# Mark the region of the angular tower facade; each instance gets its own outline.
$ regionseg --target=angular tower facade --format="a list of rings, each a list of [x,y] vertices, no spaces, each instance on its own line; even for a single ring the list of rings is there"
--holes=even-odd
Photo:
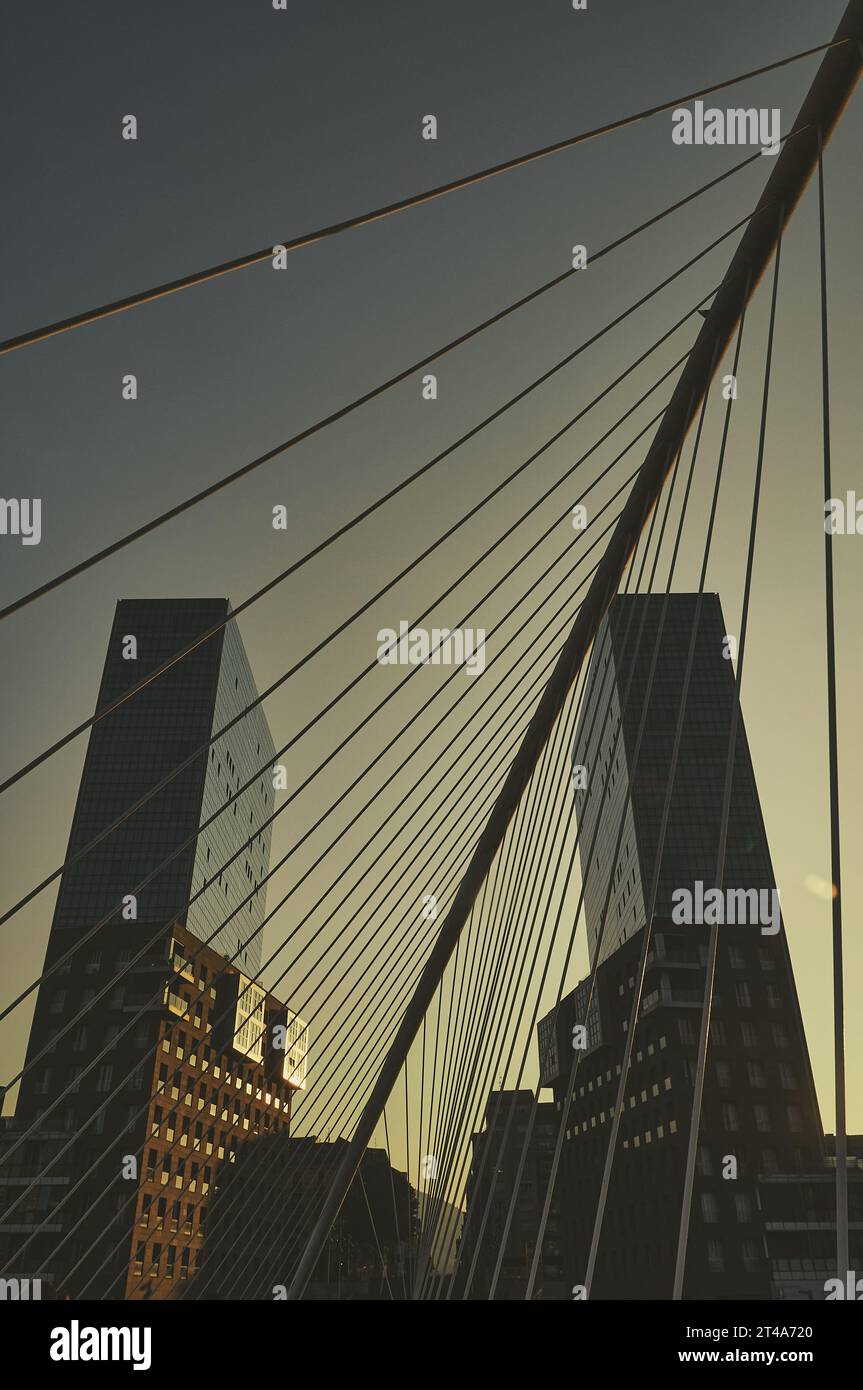
[[[584,1277],[639,966],[691,634],[699,611],[696,594],[669,595],[660,635],[664,596],[628,596],[615,599],[597,636],[573,761],[586,775],[576,793],[591,962],[599,961],[593,997],[586,979],[539,1026],[541,1078],[561,1111],[569,1098],[562,1176],[569,1276],[576,1286]],[[803,1026],[742,716],[738,724],[724,876],[721,924],[684,1292],[688,1298],[769,1298],[778,1281],[766,1243],[759,1179],[784,1174],[792,1182],[824,1165],[823,1135]],[[711,920],[702,910],[706,893],[714,888],[735,682],[718,595],[702,597],[689,691],[661,865],[641,1002],[592,1294],[610,1299],[671,1297]],[[635,745],[655,650],[657,657],[638,763]],[[586,1027],[573,1087],[573,1027]]]
[[[257,892],[269,864],[274,748],[263,711],[257,706],[206,749],[207,742],[258,697],[237,627],[231,623],[92,726],[66,855],[49,937],[14,1120],[0,1133],[0,1248],[5,1266],[31,1234],[24,1271],[67,1293],[94,1296],[123,1295],[130,1258],[129,1195],[136,1187],[116,1181],[125,1160],[133,1158],[139,1178],[145,1168],[145,1140],[153,1138],[153,1099],[167,1122],[170,1105],[194,1104],[195,1126],[179,1133],[184,1147],[196,1140],[209,1179],[227,1139],[195,1133],[206,1117],[228,1112],[244,1134],[264,1128],[264,1113],[229,1105],[203,1082],[184,1101],[185,1075],[168,1073],[170,1058],[220,1079],[226,1072],[261,1094],[265,1070],[275,1078],[280,1126],[289,1112],[288,1091],[298,1083],[255,1042],[243,1047],[239,1027],[256,1007],[263,1021],[277,1006],[254,985],[232,1004],[230,988],[256,974],[261,962],[265,892]],[[98,713],[231,613],[227,599],[122,600],[116,607],[96,708]],[[152,797],[85,854],[87,844],[156,787]],[[199,827],[251,778],[251,785],[202,832]],[[60,1155],[44,1180],[35,1181],[51,1156]],[[216,1015],[232,1011],[227,1030]],[[201,942],[201,963],[189,962]],[[205,1179],[195,1171],[196,1191]],[[227,987],[215,978],[227,972]]]
[[[263,775],[196,839],[200,826],[261,768],[272,763],[275,748],[260,705],[236,724],[201,757],[191,756],[258,696],[242,641],[233,623],[219,632],[92,728],[67,853],[67,860],[190,758],[190,764],[63,876],[51,930],[52,944],[64,951],[173,854],[172,861],[136,894],[137,925],[154,928],[177,917],[198,938],[205,941],[260,882],[269,859],[270,827],[262,829],[244,854],[221,873],[221,868],[271,815],[274,799],[272,776]],[[97,704],[97,713],[118,699],[144,677],[229,614],[227,599],[123,600],[117,604]],[[260,893],[212,938],[211,947],[228,958],[241,948],[237,966],[255,973],[261,962],[261,933],[249,941],[265,914]],[[206,885],[205,890],[187,910],[187,902]]]
[[[576,736],[573,761],[588,770],[588,789],[577,793],[588,939],[593,960],[611,875],[611,890],[602,937],[602,960],[644,925],[652,883],[662,811],[698,598],[695,594],[669,594],[637,763],[635,759],[638,734],[666,596],[619,596],[611,606],[597,636],[584,705]],[[673,891],[701,881],[706,887],[714,884],[735,682],[718,594],[704,594],[701,599],[692,668],[654,914],[671,916]],[[768,892],[776,887],[745,729],[741,717],[737,729],[725,866],[725,885]],[[611,865],[622,813],[626,825],[615,865]],[[584,862],[598,823],[599,830],[591,863]]]

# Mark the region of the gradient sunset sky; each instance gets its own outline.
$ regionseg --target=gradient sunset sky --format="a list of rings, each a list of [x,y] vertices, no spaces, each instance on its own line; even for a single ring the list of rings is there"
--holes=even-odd
[[[563,0],[439,0],[435,5],[294,0],[280,13],[268,1],[10,5],[5,24],[2,338],[422,190],[830,39],[845,0],[592,0],[583,14]],[[291,254],[286,272],[255,267],[0,359],[3,495],[43,498],[41,545],[0,537],[0,602],[5,603],[353,398],[569,266],[573,243],[597,249],[745,157],[745,149],[676,147],[669,113],[396,217]],[[242,599],[563,356],[752,208],[774,164],[766,158],[439,363],[437,402],[413,379],[0,625],[3,777],[92,713],[117,598],[194,595]],[[829,879],[817,211],[811,187],[784,241],[768,441],[742,702],[825,1124],[833,1125],[831,909],[806,881]],[[262,689],[430,543],[722,279],[736,235],[491,428],[245,614],[238,625]],[[264,706],[278,749],[375,654],[377,631],[418,614],[695,339],[696,317],[609,399]],[[848,1130],[863,1131],[863,1013],[855,1006],[863,971],[861,840],[862,537],[835,540],[847,1005]],[[859,92],[826,154],[835,492],[862,487],[859,331],[862,320],[860,158],[863,112]],[[708,588],[720,592],[729,632],[738,633],[760,406],[770,284],[764,283],[747,320],[739,388]],[[86,743],[81,737],[0,800],[4,909],[63,860]],[[426,670],[274,826],[274,860],[329,805],[446,673]],[[1,930],[4,1002],[40,972],[55,893],[50,889]],[[300,781],[385,694],[400,668],[382,667],[290,753],[290,778]],[[676,587],[695,589],[722,416],[715,385]],[[817,56],[716,96],[714,104],[779,107],[787,130],[820,62]],[[472,622],[490,630],[522,590],[573,538],[568,519]],[[428,622],[452,627],[506,568],[503,555],[484,564]],[[33,999],[0,1028],[3,1080],[21,1066]],[[550,499],[503,553],[510,564],[575,497],[571,485]],[[274,988],[312,1023],[311,1042],[348,1001],[323,1014],[297,994],[301,967]],[[660,391],[584,470],[592,478],[666,399]],[[265,956],[316,896],[305,887],[265,936]],[[313,883],[320,893],[360,846],[353,831]],[[272,904],[326,842],[320,836],[274,882]],[[373,829],[409,786],[403,778],[379,799]],[[586,973],[583,928],[566,987]],[[394,1160],[404,1167],[402,1118],[393,1111]],[[430,738],[416,765],[434,768],[443,743]],[[123,374],[138,376],[139,400],[121,399]],[[120,139],[124,114],[138,116],[138,141]],[[472,711],[489,693],[490,672],[464,704]],[[438,140],[420,139],[425,114],[438,116]],[[359,791],[333,817],[337,827],[361,804]],[[288,530],[272,529],[274,505],[287,506]],[[385,862],[409,862],[411,836]],[[427,806],[448,792],[429,775]],[[383,786],[393,761],[370,780]]]

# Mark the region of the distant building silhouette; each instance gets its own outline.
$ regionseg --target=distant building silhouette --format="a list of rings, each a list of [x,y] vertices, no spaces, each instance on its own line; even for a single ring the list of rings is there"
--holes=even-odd
[[[291,1138],[282,1133],[255,1138],[240,1144],[233,1162],[220,1168],[200,1271],[188,1289],[188,1298],[232,1301],[284,1298],[336,1170],[347,1148],[347,1141],[319,1142],[314,1138]],[[405,1174],[392,1168],[383,1149],[367,1149],[308,1285],[306,1296],[313,1299],[402,1299],[410,1297],[417,1245],[416,1196]]]
[[[540,1216],[548,1186],[557,1131],[555,1106],[551,1103],[540,1103],[532,1120],[534,1093],[528,1090],[510,1091],[491,1091],[485,1109],[482,1129],[472,1137],[472,1156],[467,1188],[467,1211],[460,1248],[461,1258],[455,1288],[473,1298],[488,1298],[502,1244],[504,1250],[494,1298],[517,1300],[525,1297],[540,1224]],[[557,1298],[564,1296],[562,1235],[559,1196],[554,1196],[545,1232],[534,1297]],[[512,1219],[504,1246],[503,1237],[527,1131],[531,1129]],[[475,1272],[468,1291],[467,1283],[475,1259]]]

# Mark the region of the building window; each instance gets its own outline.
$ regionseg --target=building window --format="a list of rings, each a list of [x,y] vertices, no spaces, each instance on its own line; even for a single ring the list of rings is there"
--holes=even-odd
[[[706,1191],[701,1194],[701,1206],[702,1218],[705,1223],[716,1223],[719,1218],[718,1204],[717,1199],[714,1193]]]
[[[737,981],[735,984],[735,997],[738,1008],[751,1008],[751,998],[748,983],[745,981]]]
[[[758,1105],[754,1106],[754,1115],[756,1127],[758,1131],[764,1133],[769,1132],[771,1128],[770,1115],[768,1108],[764,1105]]]
[[[799,1106],[795,1105],[790,1105],[786,1107],[787,1122],[789,1130],[793,1133],[800,1133],[803,1128],[803,1119],[802,1112]]]
[[[722,1103],[721,1109],[723,1126],[726,1131],[731,1132],[736,1132],[739,1128],[739,1117],[737,1106],[730,1102]]]
[[[679,1019],[678,1023],[680,1042],[684,1045],[695,1045],[695,1033],[693,1021],[689,1019]]]
[[[750,1060],[747,1064],[747,1070],[750,1088],[759,1089],[765,1088],[765,1076],[762,1064],[758,1061]]]
[[[735,1196],[735,1204],[737,1221],[743,1223],[747,1223],[751,1221],[752,1217],[752,1211],[750,1197],[745,1193],[737,1193]]]
[[[710,1149],[705,1146],[701,1146],[698,1151],[698,1157],[697,1164],[700,1175],[708,1177],[712,1175],[713,1169],[711,1154]]]
[[[716,1239],[710,1239],[707,1244],[708,1266],[712,1273],[722,1273],[725,1267],[724,1254],[722,1245],[720,1241]]]

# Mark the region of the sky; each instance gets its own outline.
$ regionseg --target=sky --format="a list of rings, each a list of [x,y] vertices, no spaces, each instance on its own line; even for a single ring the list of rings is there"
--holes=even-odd
[[[660,0],[593,0],[579,13],[565,0],[439,0],[434,6],[292,0],[279,12],[267,0],[69,5],[8,6],[2,94],[5,109],[0,334],[3,338],[376,207],[827,41],[845,8],[841,0]],[[249,269],[3,357],[0,366],[3,495],[42,498],[41,544],[0,536],[0,600],[4,604],[371,388],[568,267],[574,243],[595,251],[740,160],[748,150],[674,145],[671,112],[290,256],[286,270]],[[3,777],[92,713],[117,598],[225,594],[236,604],[614,318],[752,208],[773,165],[767,157],[439,362],[437,400],[424,400],[418,375],[0,624]],[[783,242],[776,352],[742,703],[825,1125],[833,1125],[830,906],[806,882],[829,879],[817,210],[810,190]],[[722,280],[735,235],[506,415],[243,615],[239,627],[260,689],[269,684],[417,556]],[[279,749],[375,654],[377,631],[420,614],[692,344],[697,318],[264,705]],[[835,539],[850,1131],[863,1131],[863,1018],[853,1005],[863,966],[860,932],[863,757],[856,720],[863,672],[856,601],[861,579],[860,538]],[[826,155],[835,493],[857,485],[862,407],[858,378],[861,105],[857,95]],[[708,588],[719,591],[730,633],[739,623],[763,373],[768,298],[763,285],[747,321],[732,435]],[[0,799],[4,908],[62,861],[87,739],[81,737]],[[564,486],[428,620],[453,627],[477,604],[472,623],[488,630],[572,539],[573,482]],[[425,810],[446,809],[443,740],[428,717],[411,774],[384,760],[368,777],[381,796],[332,854],[326,881],[318,871],[267,928],[265,957],[347,868],[363,833],[383,828],[414,777]],[[330,827],[345,827],[362,797],[345,789],[447,674],[428,669],[367,726],[275,824],[272,857],[285,855],[315,817],[337,802]],[[356,1015],[358,993],[320,1002],[336,957],[356,987],[366,966],[342,955],[334,933],[364,919],[333,896],[322,920],[333,954],[304,985],[305,964],[282,957],[264,978],[311,1022],[311,1048],[329,1020],[332,1036]],[[299,783],[391,689],[395,668],[379,668],[289,752],[289,777]],[[3,995],[10,998],[40,971],[55,893],[49,889],[2,929]],[[778,107],[788,128],[819,64],[817,56],[729,90],[728,104]],[[409,830],[382,860],[416,922],[423,893],[447,895]],[[692,506],[705,517],[723,404],[714,386]],[[584,466],[588,482],[665,402],[666,385]],[[20,1068],[33,998],[0,1027],[4,1078]],[[704,525],[688,526],[675,587],[696,587]],[[290,860],[268,896],[273,905],[326,843],[320,834]],[[489,670],[468,692],[461,710],[476,711],[499,677]],[[481,786],[488,769],[472,757],[468,732],[462,776]],[[404,1116],[393,1108],[391,1140],[404,1167]],[[582,926],[566,989],[586,972]],[[525,562],[491,600],[485,592],[520,557]],[[618,470],[591,495],[597,507],[623,478]],[[560,525],[535,553],[527,552],[558,512]],[[138,400],[122,399],[122,377],[137,376]],[[137,116],[138,140],[121,138],[125,115]],[[553,599],[569,560],[540,589]],[[437,116],[437,140],[420,137],[426,115]],[[514,649],[530,662],[534,626]],[[287,507],[287,529],[272,528],[275,505]]]

